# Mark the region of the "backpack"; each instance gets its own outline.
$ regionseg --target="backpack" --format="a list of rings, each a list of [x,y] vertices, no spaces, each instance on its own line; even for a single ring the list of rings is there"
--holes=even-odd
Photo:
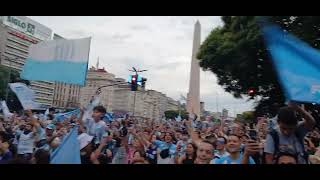
[[[277,159],[278,159],[278,157],[281,153],[279,149],[279,136],[278,132],[274,129],[272,129],[269,133],[271,136],[274,142],[274,149],[275,147],[274,156],[274,160]],[[303,158],[305,159],[306,163],[308,163],[308,155],[305,150],[304,143],[304,136],[303,136],[298,132],[296,130],[295,134],[296,138],[297,138],[300,145],[301,145],[303,154]]]

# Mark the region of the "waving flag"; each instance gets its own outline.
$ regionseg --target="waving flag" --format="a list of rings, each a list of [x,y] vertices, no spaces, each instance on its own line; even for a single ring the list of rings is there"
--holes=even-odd
[[[9,121],[13,114],[11,113],[10,112],[5,101],[1,101],[0,104],[0,109],[2,110],[4,117],[5,121]]]
[[[78,139],[77,140],[78,134],[78,127],[74,127],[68,135],[63,141],[59,147],[52,153],[51,158],[50,164],[81,164],[80,153],[80,145]]]
[[[77,109],[72,111],[64,113],[59,113],[55,115],[55,121],[62,122],[74,115],[78,118],[80,118],[81,111],[79,110],[81,109]]]
[[[29,55],[23,69],[21,76],[22,78],[27,80],[54,81],[66,83],[71,84],[77,84],[83,86],[85,85],[88,64],[90,44],[91,38],[83,38],[85,39],[65,40],[60,40],[44,41],[37,44],[31,46],[29,50]]]
[[[180,122],[182,119],[180,115],[179,115],[174,119],[178,122]]]
[[[26,84],[20,83],[10,83],[9,85],[11,89],[17,96],[24,110],[35,109],[41,109],[41,105],[39,103],[35,102],[35,94],[33,90],[29,88]]]
[[[106,113],[103,119],[104,121],[109,122],[115,121],[114,120],[113,113]]]
[[[319,50],[313,48],[304,42],[291,35],[287,33],[283,30],[276,26],[272,25],[265,25],[263,28],[264,36],[278,74],[278,76],[285,92],[287,100],[310,103],[320,103],[320,54]]]
[[[82,120],[84,121],[89,118],[91,118],[93,111],[94,107],[99,105],[101,99],[101,95],[95,95],[90,103],[87,107],[85,112],[84,113],[83,118]]]

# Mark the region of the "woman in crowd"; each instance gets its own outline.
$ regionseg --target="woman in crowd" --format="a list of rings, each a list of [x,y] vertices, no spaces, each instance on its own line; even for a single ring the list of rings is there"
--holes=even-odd
[[[196,153],[197,149],[195,145],[192,143],[188,143],[187,146],[185,155],[184,155],[180,157],[176,157],[176,164],[194,164],[194,162],[196,158]],[[179,148],[177,145],[177,152],[179,152]]]

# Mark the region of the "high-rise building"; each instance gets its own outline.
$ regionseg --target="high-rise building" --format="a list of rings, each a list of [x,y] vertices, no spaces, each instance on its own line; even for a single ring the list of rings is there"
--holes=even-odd
[[[101,105],[102,105],[106,108],[108,112],[112,112],[113,91],[114,87],[112,86],[108,86],[113,84],[114,84],[115,80],[115,75],[108,72],[103,68],[91,67],[88,71],[86,82],[86,86],[80,88],[80,105],[84,107],[88,105],[97,91],[99,87],[106,86],[108,87],[101,88]]]
[[[204,102],[200,102],[200,115],[201,117],[204,116],[205,112],[205,103]]]
[[[195,25],[194,33],[193,46],[192,54],[191,69],[190,74],[189,91],[187,97],[187,110],[189,114],[189,115],[193,116],[195,113],[200,119],[200,71],[199,60],[197,59],[197,55],[200,47],[201,35],[201,26],[198,20]]]
[[[0,64],[14,69],[21,72],[24,65],[28,56],[29,50],[30,45],[35,44],[41,41],[48,40],[52,40],[52,30],[45,26],[24,16],[0,16]],[[35,100],[40,103],[44,105],[51,106],[53,101],[54,87],[54,83],[45,81],[30,81],[30,87],[34,90],[35,94]]]
[[[228,110],[227,109],[223,109],[222,112],[222,116],[223,118],[227,118],[228,116]]]
[[[179,110],[179,102],[174,100],[175,99],[173,99],[169,97],[168,96],[168,101],[167,110],[175,110],[175,111]]]
[[[55,82],[54,87],[54,94],[52,106],[57,108],[70,109],[78,108],[80,105],[80,85],[76,85],[63,83],[59,82]],[[54,40],[64,39],[63,37],[56,34],[54,34],[53,39]]]

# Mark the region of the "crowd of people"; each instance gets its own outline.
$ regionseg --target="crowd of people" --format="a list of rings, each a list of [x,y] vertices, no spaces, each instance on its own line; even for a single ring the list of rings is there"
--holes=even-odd
[[[91,118],[83,118],[84,111],[82,109],[80,117],[73,116],[63,121],[55,120],[54,109],[51,109],[45,121],[30,110],[20,114],[16,113],[8,120],[2,118],[0,122],[0,164],[49,164],[52,153],[58,148],[74,127],[78,128],[78,139],[80,147],[81,164],[320,164],[320,132],[315,119],[310,113],[300,106],[294,103],[288,105],[279,109],[276,117],[270,119],[261,117],[256,123],[244,123],[237,121],[232,122],[223,121],[219,124],[210,121],[200,121],[195,118],[186,119],[179,121],[170,119],[166,120],[139,119],[134,117],[128,117],[121,119],[105,120],[106,109],[102,106],[95,106]]]

